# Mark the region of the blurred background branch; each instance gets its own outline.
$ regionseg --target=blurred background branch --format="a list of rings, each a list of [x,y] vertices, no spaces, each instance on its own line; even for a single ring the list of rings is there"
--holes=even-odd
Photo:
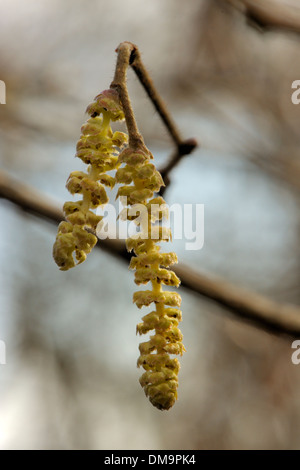
[[[172,268],[181,279],[182,286],[215,302],[228,309],[239,319],[245,320],[272,333],[283,334],[295,337],[300,337],[300,307],[277,303],[261,295],[242,289],[223,280],[215,280],[197,272],[182,263]],[[63,218],[63,212],[42,193],[16,180],[4,172],[0,170],[0,198],[4,198],[12,202],[25,211],[58,224]],[[98,242],[96,246],[128,262],[131,257],[122,241],[105,239]]]
[[[225,0],[243,13],[249,21],[249,22],[263,31],[275,29],[281,30],[292,31],[300,34],[300,5],[286,0]]]

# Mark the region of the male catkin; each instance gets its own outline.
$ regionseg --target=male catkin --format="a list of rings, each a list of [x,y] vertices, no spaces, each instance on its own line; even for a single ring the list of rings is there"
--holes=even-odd
[[[130,264],[130,268],[135,270],[135,283],[139,285],[151,282],[153,289],[139,291],[134,294],[133,300],[139,308],[154,303],[156,309],[143,317],[143,322],[137,325],[137,333],[142,334],[154,331],[149,340],[139,345],[140,355],[137,364],[146,370],[139,380],[151,403],[159,409],[166,410],[173,406],[177,398],[179,361],[169,355],[182,355],[184,351],[181,332],[178,328],[178,324],[181,319],[181,312],[178,308],[181,302],[180,296],[177,292],[163,291],[162,285],[179,287],[180,281],[173,271],[167,268],[178,261],[175,253],[161,253],[158,243],[162,241],[168,241],[172,235],[169,230],[159,224],[166,213],[166,204],[162,197],[154,197],[154,192],[158,192],[163,184],[162,177],[150,160],[154,157],[144,146],[144,151],[128,148],[122,151],[119,156],[119,163],[125,165],[116,171],[116,182],[123,184],[119,189],[117,196],[126,196],[128,206],[145,205],[146,222],[137,215],[138,225],[144,229],[134,237],[128,239],[126,243],[128,251],[133,251],[136,256],[132,257]],[[131,214],[130,221],[134,218]]]
[[[135,283],[138,285],[151,283],[152,289],[137,291],[132,298],[138,308],[154,304],[156,308],[143,317],[142,322],[137,325],[137,333],[142,334],[153,332],[148,341],[141,343],[139,347],[140,353],[137,364],[145,370],[140,379],[141,384],[151,403],[160,410],[167,410],[172,407],[177,398],[179,362],[173,355],[182,355],[185,349],[182,343],[182,335],[178,327],[181,317],[180,305],[181,301],[180,295],[173,291],[164,291],[162,285],[178,287],[181,281],[169,267],[178,262],[176,253],[162,253],[158,244],[171,239],[171,231],[162,226],[162,221],[168,212],[163,198],[155,195],[164,184],[161,176],[151,161],[153,156],[143,143],[139,146],[122,148],[128,141],[127,135],[121,132],[112,132],[109,122],[125,119],[117,91],[111,89],[103,92],[96,97],[94,102],[88,106],[87,111],[90,117],[81,129],[82,133],[78,142],[76,156],[88,165],[87,172],[75,171],[71,173],[67,182],[67,187],[71,194],[80,194],[83,198],[76,202],[65,202],[64,207],[65,221],[60,223],[53,251],[54,259],[61,270],[67,270],[84,261],[98,239],[91,231],[95,231],[102,217],[96,215],[93,210],[106,204],[109,200],[104,186],[112,188],[116,183],[120,185],[116,196],[126,200],[126,216],[128,220],[135,220],[141,231],[135,236],[127,239],[126,245],[129,252],[134,251],[129,267],[135,271]],[[144,220],[129,214],[128,208],[134,209],[137,205],[144,208]],[[115,170],[115,176],[106,174],[110,170]]]
[[[124,120],[124,116],[117,92],[113,90],[106,90],[95,97],[94,102],[89,105],[86,110],[90,117],[81,129],[81,135],[76,148],[76,156],[88,165],[87,172],[75,171],[70,174],[66,186],[71,194],[82,194],[82,200],[75,202],[66,202],[63,208],[66,221],[61,222],[53,249],[53,258],[61,270],[67,270],[84,261],[87,255],[97,242],[96,236],[84,229],[89,228],[95,231],[98,224],[102,218],[94,213],[93,209],[106,204],[109,200],[104,186],[112,188],[116,180],[106,172],[118,168],[118,151],[127,141],[127,134],[120,132],[112,132],[110,121]]]

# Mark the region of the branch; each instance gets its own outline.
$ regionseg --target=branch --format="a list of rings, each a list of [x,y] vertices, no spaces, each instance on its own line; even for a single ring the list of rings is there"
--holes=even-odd
[[[293,6],[284,2],[276,0],[225,0],[243,13],[249,21],[262,31],[266,31],[276,29],[290,31],[300,33],[300,7],[295,5]]]
[[[182,139],[179,131],[176,125],[168,111],[166,106],[162,99],[156,90],[154,86],[153,82],[148,73],[142,61],[140,53],[136,45],[133,51],[130,64],[139,79],[147,94],[161,118],[169,132],[176,146],[178,146],[182,143]]]
[[[144,148],[144,142],[142,137],[138,130],[127,88],[126,80],[127,76],[127,69],[129,65],[132,67],[165,125],[176,147],[176,152],[171,156],[170,160],[164,168],[160,172],[164,180],[165,186],[160,192],[162,194],[170,182],[169,174],[174,167],[178,164],[182,157],[191,153],[198,145],[194,138],[183,140],[176,125],[167,109],[165,104],[155,88],[152,80],[142,61],[140,53],[136,45],[129,42],[123,42],[118,47],[116,51],[118,53],[116,69],[114,79],[110,87],[118,91],[124,112],[129,136],[129,145],[134,148]]]
[[[258,327],[273,333],[300,338],[300,307],[287,304],[277,303],[266,297],[241,288],[224,281],[209,278],[180,263],[174,270],[182,280],[182,286],[215,302],[229,311],[239,320],[245,320]],[[0,197],[7,199],[25,211],[56,224],[63,219],[63,213],[57,204],[35,189],[13,178],[4,171],[0,171]],[[124,243],[119,240],[101,240],[96,246],[119,258],[128,261],[131,256],[126,250]]]

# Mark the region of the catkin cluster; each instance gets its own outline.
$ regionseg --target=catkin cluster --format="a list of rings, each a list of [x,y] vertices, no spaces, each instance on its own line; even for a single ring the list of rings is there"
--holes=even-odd
[[[152,404],[159,409],[166,410],[173,406],[177,398],[179,361],[169,355],[183,355],[184,347],[182,343],[182,335],[178,327],[181,316],[180,306],[181,298],[178,293],[171,291],[163,291],[163,285],[178,287],[180,283],[179,279],[169,267],[178,261],[175,253],[164,253],[160,252],[159,242],[169,240],[171,236],[170,230],[160,224],[166,213],[166,204],[162,197],[154,197],[154,192],[158,192],[163,184],[162,177],[150,160],[154,157],[145,147],[142,151],[128,148],[119,153],[119,163],[125,165],[116,171],[116,182],[123,184],[118,191],[118,196],[126,196],[127,200],[128,220],[136,219],[141,231],[126,241],[127,249],[135,254],[131,259],[130,268],[135,270],[135,283],[138,285],[152,283],[152,290],[140,290],[134,294],[133,300],[139,308],[153,304],[156,308],[142,318],[143,322],[137,325],[137,333],[144,334],[153,331],[148,341],[141,343],[139,347],[140,353],[137,364],[146,370],[140,378],[140,383]],[[128,210],[130,206],[138,208],[136,211]],[[141,217],[140,211],[145,215]],[[138,215],[130,215],[138,212]]]
[[[145,370],[140,379],[141,384],[151,403],[159,409],[166,410],[173,406],[177,398],[179,362],[173,355],[182,355],[185,349],[182,343],[182,335],[178,327],[181,317],[180,305],[181,301],[180,295],[173,291],[163,291],[163,285],[175,287],[179,286],[180,280],[169,267],[178,262],[176,253],[164,253],[160,251],[159,243],[171,239],[171,231],[161,224],[168,211],[164,199],[154,195],[164,184],[161,176],[151,161],[153,157],[147,148],[142,144],[135,148],[128,147],[121,151],[122,147],[127,143],[127,135],[121,132],[112,132],[110,122],[125,119],[117,91],[110,89],[99,94],[86,110],[90,117],[81,129],[81,135],[76,148],[76,156],[88,165],[86,172],[74,171],[70,175],[66,185],[71,194],[79,194],[81,199],[74,202],[65,202],[63,209],[66,220],[60,223],[53,251],[55,261],[61,270],[67,270],[84,261],[98,239],[93,233],[102,217],[95,214],[94,209],[107,203],[108,199],[105,186],[112,188],[116,183],[120,184],[116,197],[126,198],[125,218],[135,221],[141,231],[127,240],[127,250],[134,253],[129,266],[135,271],[135,283],[138,285],[151,283],[151,290],[142,290],[135,293],[133,299],[138,308],[154,304],[154,309],[142,318],[142,323],[137,324],[137,333],[144,334],[151,332],[150,339],[139,346],[140,354],[137,365]],[[112,170],[116,171],[114,176],[107,174]],[[142,217],[136,215],[143,211]]]
[[[76,147],[76,156],[88,165],[87,172],[75,171],[70,174],[66,186],[71,194],[80,194],[82,199],[76,202],[65,202],[63,209],[66,221],[61,222],[58,228],[58,232],[53,249],[53,258],[61,270],[67,270],[84,261],[87,255],[97,242],[96,236],[85,229],[95,230],[102,217],[92,211],[98,207],[105,205],[109,200],[104,186],[112,188],[115,183],[115,178],[106,173],[117,168],[119,150],[127,141],[127,134],[118,131],[113,133],[110,125],[111,121],[123,120],[124,116],[117,92],[113,90],[106,90],[100,94],[96,96],[94,102],[89,105],[86,111],[90,117],[81,129],[81,135]]]

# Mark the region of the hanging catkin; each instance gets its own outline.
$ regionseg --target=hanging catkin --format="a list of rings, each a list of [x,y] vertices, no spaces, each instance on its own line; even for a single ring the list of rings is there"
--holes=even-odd
[[[66,220],[59,225],[57,237],[53,249],[53,258],[61,270],[67,270],[84,261],[87,255],[97,242],[97,237],[84,229],[89,228],[95,231],[102,217],[95,214],[92,210],[106,204],[109,200],[104,186],[112,188],[116,180],[106,172],[118,168],[118,151],[127,141],[127,135],[121,132],[112,132],[110,122],[125,119],[119,100],[117,92],[113,90],[106,90],[95,97],[94,102],[89,105],[86,110],[90,117],[81,129],[81,135],[76,148],[76,156],[88,165],[87,172],[75,171],[70,174],[66,186],[71,194],[82,194],[82,200],[75,202],[65,202],[63,209]]]
[[[160,223],[167,211],[165,202],[162,197],[154,197],[154,192],[158,192],[163,184],[161,175],[150,161],[153,157],[149,151],[144,151],[127,148],[120,153],[118,161],[125,166],[116,171],[116,182],[125,184],[118,189],[118,196],[126,196],[128,220],[136,218],[131,213],[139,213],[136,217],[141,232],[128,239],[126,243],[128,251],[133,251],[135,255],[130,261],[130,268],[135,270],[135,283],[138,285],[152,283],[152,289],[139,291],[134,294],[133,299],[138,308],[155,304],[155,309],[142,318],[143,322],[137,325],[137,333],[144,334],[154,331],[149,340],[139,345],[140,355],[137,365],[144,368],[146,372],[140,377],[140,382],[151,403],[159,409],[166,410],[173,406],[177,398],[179,361],[169,355],[182,355],[184,351],[181,332],[178,328],[178,324],[181,319],[181,312],[178,308],[181,303],[181,297],[177,292],[163,291],[163,285],[179,287],[180,281],[173,271],[168,268],[178,261],[175,253],[161,253],[158,243],[164,241],[169,241],[171,234],[170,230],[164,227]]]
[[[66,202],[63,209],[66,220],[59,225],[57,237],[53,249],[53,254],[55,261],[61,270],[67,270],[84,261],[98,239],[91,231],[95,231],[102,218],[93,211],[109,202],[105,186],[112,188],[116,183],[120,184],[117,195],[125,202],[125,218],[135,221],[140,232],[126,241],[127,250],[134,253],[129,266],[135,271],[135,283],[138,285],[151,283],[151,290],[140,290],[134,294],[133,301],[139,308],[154,304],[154,310],[144,316],[137,326],[137,331],[140,335],[152,332],[149,340],[141,343],[139,347],[140,353],[137,364],[145,370],[140,379],[141,384],[151,403],[160,410],[167,410],[172,407],[177,398],[179,362],[173,355],[182,355],[185,349],[182,343],[182,335],[178,327],[181,317],[180,305],[181,301],[180,295],[173,291],[164,291],[163,286],[179,287],[180,280],[169,267],[178,262],[175,253],[161,253],[159,243],[170,241],[171,231],[161,224],[168,211],[164,198],[154,196],[164,184],[161,176],[151,161],[153,156],[143,143],[142,149],[128,147],[121,151],[128,140],[127,135],[118,131],[113,133],[110,125],[111,121],[123,120],[124,116],[117,91],[110,89],[103,92],[96,97],[93,103],[88,106],[87,113],[91,116],[82,127],[80,139],[77,144],[76,156],[88,165],[87,172],[75,171],[71,173],[66,185],[71,194],[80,194],[82,198],[76,202]],[[115,177],[106,173],[116,169]]]

